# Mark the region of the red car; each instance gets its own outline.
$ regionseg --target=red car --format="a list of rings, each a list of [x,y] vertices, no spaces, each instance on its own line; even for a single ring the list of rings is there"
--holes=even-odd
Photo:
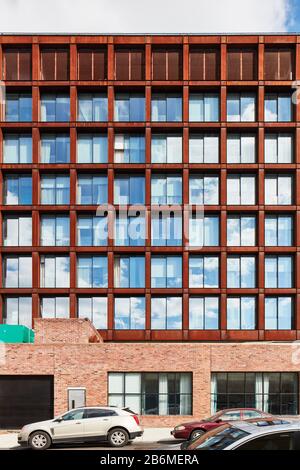
[[[234,409],[226,409],[218,412],[214,415],[207,419],[186,423],[181,424],[175,427],[170,433],[177,439],[193,440],[198,437],[207,432],[221,425],[225,422],[239,420],[246,420],[262,418],[268,418],[273,416],[260,410],[251,408],[238,408]]]

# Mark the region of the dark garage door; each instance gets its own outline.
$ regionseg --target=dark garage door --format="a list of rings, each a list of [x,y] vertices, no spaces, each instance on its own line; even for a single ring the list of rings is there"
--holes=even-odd
[[[53,418],[53,376],[0,376],[0,428],[5,429],[17,429],[29,423]]]

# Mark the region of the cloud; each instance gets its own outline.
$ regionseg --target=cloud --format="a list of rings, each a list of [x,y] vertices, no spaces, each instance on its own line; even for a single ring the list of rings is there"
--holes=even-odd
[[[58,32],[133,33],[156,32],[165,33],[176,32],[180,33],[225,32],[282,32],[286,31],[295,24],[291,14],[294,6],[293,0],[209,0],[184,0],[153,0],[151,2],[144,0],[10,0],[0,0],[1,9],[0,28],[1,32]]]

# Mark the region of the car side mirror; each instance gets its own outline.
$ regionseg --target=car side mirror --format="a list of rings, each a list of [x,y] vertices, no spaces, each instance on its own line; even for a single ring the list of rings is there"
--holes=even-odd
[[[215,422],[218,424],[224,422],[220,419],[217,419]]]
[[[59,423],[63,421],[63,418],[61,417],[59,417],[55,419],[54,422],[55,422]]]

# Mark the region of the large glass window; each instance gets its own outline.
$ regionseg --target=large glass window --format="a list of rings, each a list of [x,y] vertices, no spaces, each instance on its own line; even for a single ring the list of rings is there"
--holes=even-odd
[[[256,114],[256,97],[254,93],[229,93],[227,96],[227,122],[254,122]]]
[[[31,135],[21,134],[4,134],[3,150],[4,148],[3,162],[7,164],[15,163],[19,164],[27,164],[32,162],[32,139]]]
[[[291,95],[288,93],[267,93],[265,96],[265,121],[270,122],[290,122],[292,119],[292,104]]]
[[[115,163],[129,163],[136,164],[145,162],[145,138],[143,135],[133,134],[116,134],[114,141],[114,159]]]
[[[70,140],[69,135],[65,134],[44,134],[41,138],[41,163],[47,163],[51,164],[56,163],[69,163],[70,159]]]
[[[180,94],[152,93],[151,108],[151,117],[152,121],[157,122],[178,122],[182,121],[182,98]]]
[[[136,204],[145,204],[145,177],[141,175],[116,175],[114,181],[114,203],[119,205]]]
[[[266,215],[265,220],[265,246],[293,246],[293,226],[294,222],[293,220],[293,216],[289,215]]]
[[[196,214],[192,214],[189,220],[189,245],[193,247],[212,246],[219,246],[219,216],[215,215],[201,217],[197,217]]]
[[[256,139],[255,135],[247,134],[228,134],[227,141],[227,163],[234,164],[240,164],[242,163],[247,164],[256,162]]]
[[[96,329],[100,329],[104,330],[107,329],[107,297],[100,297],[96,296],[90,297],[83,296],[85,297],[78,297],[78,318],[88,318],[93,324]]]
[[[57,216],[55,215],[41,215],[41,246],[69,246],[70,242],[70,224],[69,217],[64,215]]]
[[[267,133],[265,136],[265,163],[293,163],[293,137],[291,134],[283,133]]]
[[[247,174],[241,175],[236,174],[232,174],[227,176],[227,205],[255,205],[256,201],[256,176]]]
[[[145,297],[116,297],[115,300],[114,323],[114,328],[117,330],[145,330]]]
[[[77,204],[90,205],[98,205],[107,203],[108,193],[107,175],[96,176],[88,174],[82,174],[78,175],[77,184]]]
[[[256,246],[256,216],[246,215],[242,216],[236,215],[227,215],[227,246]]]
[[[32,205],[32,179],[31,175],[22,175],[13,174],[4,176],[4,205]]]
[[[294,319],[293,298],[288,296],[280,297],[265,297],[265,330],[290,330],[294,328]]]
[[[41,121],[46,122],[68,122],[70,119],[70,99],[67,94],[59,93],[53,93],[49,94],[43,94],[41,97]]]
[[[137,93],[117,93],[115,96],[114,120],[120,122],[140,122],[145,121],[145,98],[143,94]]]
[[[3,219],[3,242],[4,246],[32,246],[32,216],[10,215],[6,215]]]
[[[189,99],[189,121],[194,122],[219,122],[219,98],[217,94],[209,93],[191,93]]]
[[[87,164],[90,163],[107,163],[108,153],[108,145],[107,136],[103,134],[91,134],[79,133],[77,139],[77,163]]]
[[[139,373],[131,372],[129,373],[109,373],[108,380],[109,406],[128,407],[140,415],[182,415],[186,416],[192,414],[192,373]]]
[[[265,288],[292,288],[294,283],[293,278],[293,256],[283,255],[278,256],[270,255],[266,255],[265,260]]]
[[[3,260],[3,287],[8,288],[28,288],[32,287],[32,256],[16,256],[12,255],[10,256],[5,256]]]
[[[189,288],[219,288],[219,257],[215,256],[205,255],[203,256],[194,255],[189,257]]]
[[[108,241],[108,220],[107,216],[92,216],[78,216],[77,221],[77,246],[106,246]]]
[[[182,216],[181,212],[172,212],[172,214],[157,211],[152,211],[151,217],[151,240],[152,246],[180,246],[182,243]]]
[[[40,259],[40,288],[66,288],[70,287],[70,260],[69,256],[42,255]]]
[[[77,286],[80,288],[106,288],[108,285],[108,271],[107,256],[95,256],[78,256],[77,261]]]
[[[254,297],[242,296],[244,297],[229,297],[227,300],[227,330],[256,330],[256,298]]]
[[[151,330],[182,330],[182,297],[151,297]]]
[[[91,122],[100,122],[107,121],[107,96],[102,93],[80,93],[78,96],[78,121]]]
[[[32,98],[31,94],[27,93],[6,93],[5,112],[5,120],[8,122],[28,122],[32,121]]]
[[[190,134],[189,141],[189,161],[192,165],[193,163],[198,164],[205,163],[210,164],[214,164],[219,162],[219,136],[215,134]]]
[[[181,175],[175,174],[153,174],[151,181],[151,203],[154,204],[166,205],[171,204],[182,204],[182,179]]]
[[[114,257],[114,284],[116,288],[145,288],[145,257],[136,255],[132,256],[126,255],[120,255]]]
[[[256,260],[254,256],[228,256],[227,261],[227,288],[255,288],[256,282]]]
[[[137,215],[127,215],[127,213],[122,213],[122,212],[116,215],[115,222],[115,246],[144,246],[145,244],[146,233],[145,216],[142,212]]]
[[[151,142],[151,159],[152,163],[159,163],[157,164],[166,163],[182,163],[182,137],[177,135],[171,135],[153,134]]]
[[[207,205],[219,205],[219,177],[215,175],[205,174],[207,175],[200,175],[192,174],[189,179],[189,200],[190,204]]]
[[[219,297],[190,297],[189,302],[189,330],[219,330]]]
[[[70,318],[70,308],[69,297],[41,297],[41,318]]]
[[[281,174],[282,175],[270,174],[265,176],[265,205],[289,205],[293,203],[293,176]]]
[[[23,296],[19,297],[13,296],[11,297],[5,297],[4,301],[3,320],[3,324],[14,325],[22,325],[32,329],[32,300],[31,296]]]
[[[159,256],[153,255],[151,259],[151,288],[182,288],[182,256]]]
[[[42,175],[41,180],[41,204],[52,205],[68,205],[70,201],[70,185],[69,176],[65,175],[50,175]]]

